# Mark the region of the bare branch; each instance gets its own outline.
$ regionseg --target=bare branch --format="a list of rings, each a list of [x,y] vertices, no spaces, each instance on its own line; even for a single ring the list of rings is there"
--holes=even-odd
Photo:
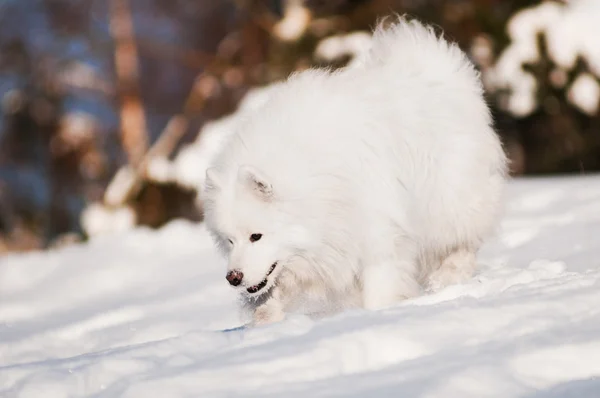
[[[115,45],[115,65],[117,77],[117,88],[121,104],[120,111],[120,119],[121,139],[131,165],[138,165],[147,149],[148,143],[147,130],[143,107],[139,93],[138,82],[139,74],[138,55],[134,35],[132,18],[127,0],[110,0],[110,29]]]

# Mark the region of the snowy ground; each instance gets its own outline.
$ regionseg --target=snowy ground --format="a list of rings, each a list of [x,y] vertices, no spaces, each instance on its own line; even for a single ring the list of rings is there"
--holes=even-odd
[[[239,326],[234,297],[224,278],[224,266],[203,228],[178,221],[157,232],[142,229],[97,239],[93,243],[56,252],[10,256],[0,259],[0,397],[304,397],[600,397],[600,176],[521,180],[511,182],[507,215],[498,238],[487,245],[481,255],[481,272],[469,283],[406,302],[382,312],[352,311],[316,321],[297,315],[279,324],[252,330],[219,331]]]

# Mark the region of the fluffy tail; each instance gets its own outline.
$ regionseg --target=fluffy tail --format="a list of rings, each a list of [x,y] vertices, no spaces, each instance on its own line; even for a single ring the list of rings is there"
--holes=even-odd
[[[405,75],[417,74],[421,76],[429,76],[433,78],[453,80],[462,76],[472,83],[480,85],[479,73],[463,51],[456,44],[445,39],[442,34],[436,34],[433,28],[418,21],[401,16],[396,16],[392,24],[385,26],[385,20],[380,21],[374,31],[372,46],[356,64],[365,68],[378,67],[390,67]]]

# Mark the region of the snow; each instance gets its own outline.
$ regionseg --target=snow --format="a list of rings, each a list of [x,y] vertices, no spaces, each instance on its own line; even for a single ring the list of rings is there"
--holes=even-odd
[[[301,37],[307,29],[312,17],[310,11],[303,4],[302,0],[286,0],[284,3],[284,13],[283,18],[274,25],[273,30],[276,37],[283,41],[296,41],[301,38]]]
[[[372,33],[364,31],[356,31],[351,33],[334,35],[321,40],[316,47],[314,51],[314,55],[315,59],[328,62],[332,62],[345,56],[350,56],[351,60],[347,66],[351,67],[360,62],[362,56],[369,52],[372,44]]]
[[[104,234],[111,234],[128,230],[134,228],[136,224],[136,216],[135,211],[132,207],[124,205],[111,207],[98,203],[90,203],[82,212],[80,218],[82,227],[88,236],[95,237]]]
[[[544,178],[522,178],[510,182],[505,215],[497,236],[486,244],[480,256],[481,269],[470,282],[407,301],[385,311],[353,310],[316,320],[294,313],[284,322],[254,329],[232,329],[241,325],[234,294],[224,279],[224,261],[217,254],[202,224],[175,221],[158,231],[140,228],[99,236],[88,243],[52,251],[5,256],[0,259],[0,397],[306,397],[568,397],[598,397],[600,383],[600,175]]]
[[[558,72],[564,74],[568,71],[575,72],[577,58],[582,57],[586,62],[592,74],[580,74],[570,91],[568,100],[583,112],[594,115],[600,98],[600,90],[594,76],[600,79],[600,48],[597,44],[597,38],[600,34],[600,3],[596,0],[571,0],[565,4],[548,1],[523,9],[512,16],[507,25],[507,31],[511,43],[500,55],[495,65],[487,71],[484,79],[491,89],[508,88],[512,91],[506,108],[514,115],[521,117],[530,115],[538,106],[536,96],[537,84],[534,77],[522,68],[525,63],[539,63],[541,54],[538,48],[537,37],[541,33],[545,39],[550,60],[556,64]]]
[[[582,111],[586,113],[591,117],[596,116],[600,102],[600,85],[594,76],[586,73],[587,74],[580,74],[571,86],[568,94],[570,102],[574,104]]]

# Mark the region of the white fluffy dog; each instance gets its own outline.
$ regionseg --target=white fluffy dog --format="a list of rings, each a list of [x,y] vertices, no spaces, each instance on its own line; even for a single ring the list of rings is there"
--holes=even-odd
[[[311,300],[334,310],[356,306],[371,309],[383,309],[409,297],[470,278],[476,268],[476,254],[483,240],[494,230],[500,213],[502,192],[507,176],[507,160],[500,141],[495,132],[477,71],[457,46],[436,35],[431,27],[399,17],[389,28],[377,27],[370,51],[351,67],[333,72],[314,69],[293,75],[274,89],[264,104],[246,118],[232,135],[207,172],[204,190],[205,222],[229,261],[227,280],[240,291],[253,310],[253,325],[283,320],[285,313]]]

